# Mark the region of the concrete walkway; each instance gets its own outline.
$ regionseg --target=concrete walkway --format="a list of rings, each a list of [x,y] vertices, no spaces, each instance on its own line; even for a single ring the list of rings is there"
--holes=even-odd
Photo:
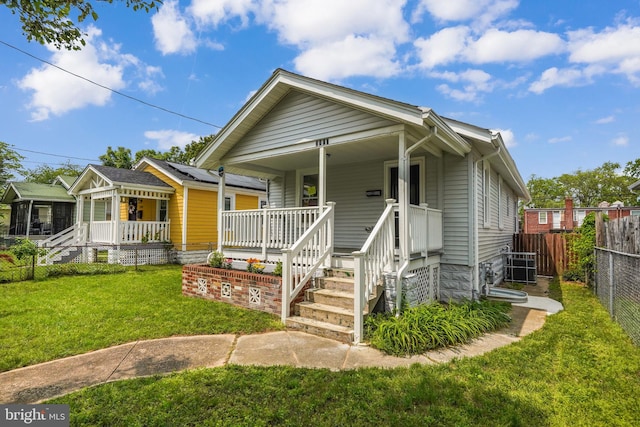
[[[107,382],[145,376],[168,373],[197,368],[214,368],[230,364],[268,366],[276,365],[337,370],[377,367],[387,368],[406,367],[416,363],[431,364],[447,362],[455,358],[473,357],[514,342],[543,326],[547,315],[551,313],[545,307],[556,309],[558,303],[545,297],[538,297],[535,302],[540,308],[513,306],[511,314],[513,320],[509,326],[497,332],[487,334],[466,345],[433,351],[418,356],[406,357],[393,357],[367,346],[354,346],[300,332],[287,331],[250,335],[222,335],[177,337],[135,342],[0,373],[0,403],[36,403],[86,387]]]

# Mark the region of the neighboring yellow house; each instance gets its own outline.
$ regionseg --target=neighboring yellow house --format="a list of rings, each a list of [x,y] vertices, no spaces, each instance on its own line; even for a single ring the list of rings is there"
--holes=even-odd
[[[158,199],[145,201],[142,220],[152,220],[158,216],[153,213],[166,208],[167,217],[171,219],[170,239],[178,253],[178,261],[184,264],[204,261],[211,250],[215,249],[217,242],[218,183],[220,178],[216,173],[191,166],[144,157],[135,167],[136,171],[150,173],[172,187],[175,191],[169,199],[165,208]],[[225,203],[225,210],[237,210],[258,209],[266,206],[266,183],[255,178],[226,174]]]
[[[118,252],[127,251],[128,246],[152,243],[171,243],[176,251],[177,261],[182,264],[205,262],[207,255],[217,246],[218,178],[216,173],[186,165],[147,158],[143,158],[133,170],[121,169],[98,165],[88,165],[68,191],[77,199],[77,221],[68,239],[75,239],[76,244],[117,248]],[[225,210],[258,209],[266,205],[266,183],[254,178],[226,174]],[[58,240],[64,236],[53,236],[52,240]]]

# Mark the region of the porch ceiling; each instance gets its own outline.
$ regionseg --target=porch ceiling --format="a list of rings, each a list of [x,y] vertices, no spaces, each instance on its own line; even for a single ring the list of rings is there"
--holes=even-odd
[[[325,150],[328,156],[328,166],[337,166],[377,160],[392,160],[398,158],[398,135],[386,135],[380,137],[325,146]],[[269,178],[267,170],[282,172],[292,170],[318,167],[318,147],[311,146],[307,149],[292,153],[270,156],[245,162],[232,162],[224,164],[228,171],[234,173],[247,173],[252,172],[262,177]],[[413,157],[427,152],[422,146],[412,154]]]

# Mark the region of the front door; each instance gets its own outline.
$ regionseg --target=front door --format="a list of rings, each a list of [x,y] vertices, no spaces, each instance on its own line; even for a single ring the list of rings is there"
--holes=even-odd
[[[409,203],[413,205],[420,205],[420,164],[411,164],[410,169],[409,198]],[[389,168],[389,197],[394,199],[398,203],[398,167],[394,166]],[[399,212],[395,212],[395,245],[398,249],[400,240],[399,237]]]
[[[560,229],[561,227],[561,211],[553,211],[553,215],[552,219],[553,221],[552,228],[555,229]]]

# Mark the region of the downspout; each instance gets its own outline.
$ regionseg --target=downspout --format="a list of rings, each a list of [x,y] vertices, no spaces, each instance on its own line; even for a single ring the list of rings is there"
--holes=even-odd
[[[408,212],[409,202],[410,157],[413,152],[437,133],[437,129],[434,125],[430,130],[429,134],[418,141],[409,147],[403,150],[402,156],[399,160],[398,176],[404,182],[403,186],[398,185],[399,195],[402,186],[403,197],[399,199],[400,204],[399,208],[400,236],[400,267],[397,273],[396,306],[399,310],[402,305],[402,291],[401,286],[403,278],[409,266],[410,257],[408,240],[409,230]],[[402,141],[404,147],[404,137]]]
[[[474,252],[473,275],[473,298],[474,300],[478,299],[480,295],[479,260],[479,243],[478,204],[478,187],[477,183],[478,175],[478,167],[479,163],[484,161],[497,155],[501,152],[501,148],[498,144],[496,148],[495,142],[498,137],[492,134],[491,143],[497,150],[490,154],[481,157],[474,162],[474,178],[473,182],[474,186],[474,198],[473,202],[474,206],[473,213],[473,244]]]

